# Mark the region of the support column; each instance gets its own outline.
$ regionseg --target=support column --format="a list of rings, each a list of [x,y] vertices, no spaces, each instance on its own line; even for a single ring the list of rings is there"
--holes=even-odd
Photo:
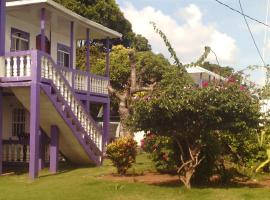
[[[90,32],[89,28],[87,28],[86,33],[86,71],[89,72],[90,72],[90,66],[91,68],[90,63]]]
[[[39,154],[39,170],[40,170],[44,169],[45,165],[45,139],[46,139],[44,134],[40,129],[39,134],[40,145]]]
[[[104,150],[105,145],[108,143],[109,136],[110,120],[110,101],[109,101],[105,104],[103,104],[103,131],[102,144],[102,148],[104,152],[105,148]]]
[[[58,159],[59,151],[59,131],[57,126],[53,125],[52,127],[51,125],[51,135],[50,152],[50,171],[53,173],[57,173],[58,167],[58,163],[59,157]]]
[[[0,176],[3,172],[3,168],[2,164],[3,160],[3,97],[2,88],[0,91]]]
[[[72,22],[74,21],[70,22],[70,68],[71,68],[75,67],[73,66],[74,62],[73,64],[74,50],[74,22]]]
[[[40,24],[41,28],[40,26],[41,30],[41,51],[46,52],[46,41],[45,37],[46,39],[45,32],[45,20],[46,22],[45,17],[45,8],[42,8],[41,11],[41,22]]]
[[[40,79],[41,74],[40,69],[38,65],[40,62],[40,58],[37,53],[37,52],[33,53],[32,54],[32,62],[31,69],[32,69],[31,73],[32,79],[31,83],[30,106],[30,155],[29,170],[29,174],[30,178],[34,179],[38,177],[39,165],[38,161],[39,159],[39,138],[40,116]]]
[[[88,113],[90,114],[90,99],[89,101],[90,97],[90,66],[91,68],[90,63],[90,32],[89,28],[87,28],[86,33],[86,70],[88,73],[87,81],[87,85],[88,89],[87,87],[88,92],[87,93],[86,108]]]
[[[106,40],[106,72],[105,76],[108,77],[110,76],[109,69],[110,71],[110,41],[108,37]]]
[[[6,20],[6,0],[0,0],[0,56],[4,56],[5,54],[5,34],[6,26],[5,28]]]

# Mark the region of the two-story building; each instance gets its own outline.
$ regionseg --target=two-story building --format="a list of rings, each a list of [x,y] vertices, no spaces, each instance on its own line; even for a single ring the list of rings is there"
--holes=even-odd
[[[83,17],[67,9],[51,0],[20,0],[10,1],[0,0],[0,174],[7,164],[29,163],[29,174],[31,178],[36,178],[40,169],[44,168],[44,163],[48,162],[53,173],[57,172],[59,157],[60,152],[70,162],[82,164],[92,164],[101,165],[104,147],[107,141],[109,128],[110,104],[107,86],[109,82],[109,65],[110,39],[121,38],[121,34]],[[106,40],[106,74],[99,76],[90,73],[90,40],[101,39]],[[84,40],[86,47],[86,71],[76,70],[76,46],[78,40]],[[101,104],[103,108],[103,127],[99,126],[90,115],[90,106],[92,102]]]

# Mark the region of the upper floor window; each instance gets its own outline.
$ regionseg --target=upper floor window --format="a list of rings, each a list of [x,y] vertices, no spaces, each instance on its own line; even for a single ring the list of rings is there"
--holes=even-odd
[[[62,44],[58,44],[57,47],[57,64],[62,67],[70,67],[70,47],[66,46]]]
[[[11,51],[22,51],[29,50],[29,48],[30,34],[20,30],[13,28],[11,28]]]

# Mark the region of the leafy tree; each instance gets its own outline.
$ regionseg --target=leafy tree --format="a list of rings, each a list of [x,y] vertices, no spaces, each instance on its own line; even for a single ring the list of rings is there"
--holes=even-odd
[[[132,26],[130,22],[125,18],[119,7],[114,0],[53,0],[59,3],[71,10],[87,18],[103,25],[119,32],[123,34],[122,42],[121,40],[114,41],[115,44],[122,44],[127,47],[131,47],[140,50],[150,50],[151,48],[146,38],[145,38],[140,35],[136,35],[132,30]]]
[[[163,56],[159,54],[157,55],[149,51],[135,53],[134,49],[128,49],[121,45],[113,47],[110,57],[110,84],[109,88],[110,94],[115,98],[113,99],[117,101],[117,105],[121,123],[122,125],[121,134],[125,135],[130,132],[125,125],[125,120],[130,116],[131,103],[137,96],[147,91],[151,91],[156,84],[156,83],[160,81],[164,72],[169,68],[170,64],[167,59]],[[98,59],[95,65],[92,69],[92,73],[100,74],[104,74],[105,70],[105,59]]]
[[[135,35],[131,47],[135,49],[135,50],[140,52],[141,51],[151,51],[151,46],[148,42],[148,40],[144,37],[142,35],[138,34],[139,35]]]
[[[162,79],[153,92],[146,94],[142,97],[138,98],[134,103],[131,117],[129,122],[134,131],[150,131],[158,135],[170,136],[178,145],[180,163],[177,170],[180,180],[184,183],[187,188],[190,188],[190,181],[197,168],[204,159],[202,152],[206,145],[208,140],[214,136],[224,133],[234,136],[240,134],[244,137],[249,134],[250,129],[258,128],[260,115],[258,99],[247,90],[242,90],[240,86],[236,83],[215,83],[203,88],[199,88],[193,84],[188,76],[179,68],[173,67],[165,73]]]

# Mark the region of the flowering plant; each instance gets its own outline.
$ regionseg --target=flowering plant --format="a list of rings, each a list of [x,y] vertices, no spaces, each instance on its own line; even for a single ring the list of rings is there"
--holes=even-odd
[[[128,137],[122,137],[109,144],[107,148],[107,154],[108,158],[112,161],[113,164],[117,169],[118,174],[125,175],[127,171],[132,165],[136,160],[136,156],[137,152],[136,150],[137,146],[137,142],[130,136],[126,136]]]

